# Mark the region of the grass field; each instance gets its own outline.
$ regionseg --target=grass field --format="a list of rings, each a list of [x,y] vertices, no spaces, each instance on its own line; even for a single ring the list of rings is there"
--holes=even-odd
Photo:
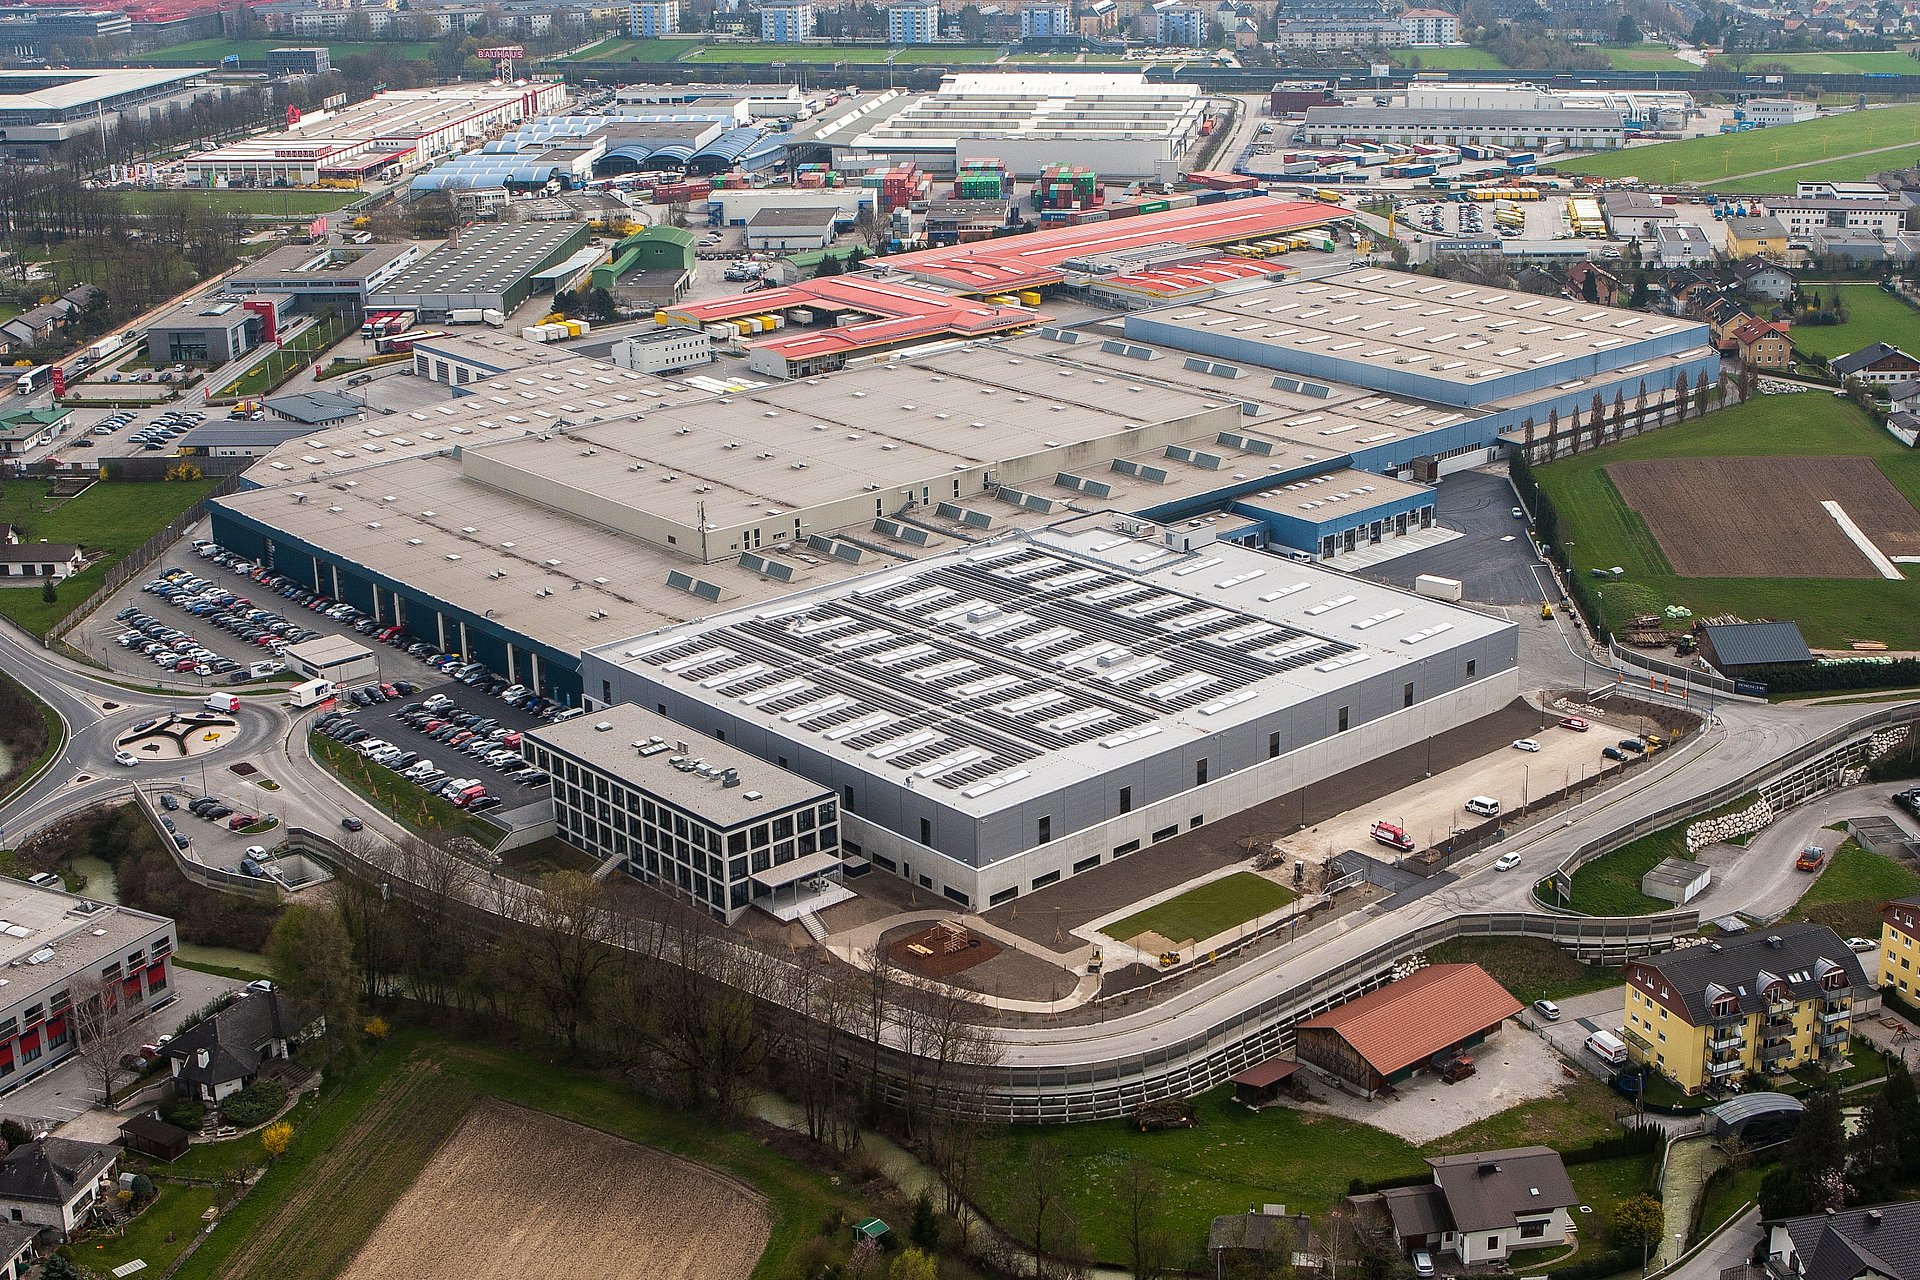
[[[1888,900],[1920,894],[1920,875],[1907,865],[1864,849],[1849,838],[1839,845],[1828,864],[1795,907],[1795,916],[1827,925],[1843,936],[1879,937],[1880,909]]]
[[[138,63],[203,63],[209,66],[218,66],[222,58],[229,54],[238,54],[242,62],[264,62],[269,51],[294,43],[304,46],[316,44],[309,40],[208,38],[148,51],[129,60]],[[322,41],[334,61],[357,54],[380,55],[408,61],[421,61],[429,57],[435,46],[427,41],[353,42]]]
[[[293,1144],[177,1274],[180,1280],[320,1280],[338,1273],[475,1101],[495,1097],[711,1167],[745,1182],[766,1197],[773,1216],[772,1235],[753,1275],[760,1280],[799,1274],[794,1255],[836,1210],[857,1221],[870,1209],[855,1191],[831,1185],[826,1176],[769,1149],[746,1132],[715,1123],[711,1117],[647,1101],[617,1082],[554,1067],[519,1053],[403,1029],[370,1055],[341,1084],[329,1083],[323,1100],[296,1109]],[[215,1177],[262,1162],[257,1137],[197,1146],[167,1172],[183,1177]],[[562,1258],[543,1274],[571,1275]]]
[[[360,198],[362,192],[329,189],[235,190],[186,189],[177,191],[128,191],[121,194],[129,210],[135,213],[146,213],[155,205],[185,200],[197,208],[209,208],[218,211],[294,217],[335,211]]]
[[[1104,927],[1101,931],[1118,940],[1127,940],[1151,931],[1173,942],[1202,941],[1292,902],[1298,895],[1264,877],[1248,872],[1238,872],[1208,883]]]
[[[829,65],[843,62],[855,65],[883,65],[892,54],[896,65],[903,68],[924,65],[986,64],[996,61],[1007,51],[1004,46],[928,45],[887,48],[882,46],[796,46],[777,44],[727,44],[705,45],[684,57],[683,61],[717,64],[766,65],[783,62],[788,64]]]
[[[1642,837],[1589,862],[1574,873],[1571,909],[1588,915],[1605,916],[1651,915],[1674,909],[1673,905],[1640,892],[1641,877],[1669,856],[1690,860],[1684,836],[1684,823]]]
[[[217,393],[222,396],[253,396],[272,391],[306,368],[322,353],[347,335],[346,325],[322,320],[307,327],[259,360]]]
[[[104,582],[108,568],[210,492],[218,482],[212,480],[140,483],[98,483],[74,499],[60,500],[47,498],[45,481],[14,480],[0,481],[0,522],[22,526],[33,540],[80,543],[89,553],[105,552],[105,558],[59,584],[56,603],[45,603],[39,589],[24,587],[0,590],[0,613],[42,638]]]
[[[1833,326],[1794,325],[1791,335],[1796,347],[1829,359],[1858,349],[1875,341],[1882,340],[1912,351],[1920,342],[1920,312],[1876,285],[1868,284],[1825,286],[1809,283],[1805,288],[1825,299],[1838,291],[1851,317],[1846,324]]]
[[[1056,1152],[1063,1209],[1078,1225],[1098,1262],[1124,1264],[1123,1180],[1130,1162],[1137,1158],[1161,1174],[1166,1190],[1167,1225],[1174,1238],[1198,1252],[1213,1215],[1242,1212],[1250,1205],[1285,1202],[1290,1211],[1322,1216],[1347,1190],[1348,1180],[1357,1175],[1375,1181],[1424,1172],[1423,1156],[1542,1143],[1562,1149],[1617,1132],[1613,1115],[1624,1104],[1599,1082],[1582,1076],[1556,1095],[1509,1110],[1420,1148],[1370,1125],[1282,1106],[1252,1112],[1233,1101],[1230,1089],[1215,1089],[1194,1101],[1198,1127],[1144,1134],[1124,1119],[1066,1126],[1022,1126],[991,1131],[981,1138],[977,1185],[981,1205],[995,1222],[1016,1237],[1030,1238],[1030,1227],[1021,1226],[1029,1204],[1030,1150],[1043,1140]]]
[[[1802,177],[1829,177],[1825,167],[1837,157],[1920,141],[1920,104],[1909,104],[1859,112],[1836,112],[1805,122],[1730,135],[1713,135],[1569,159],[1560,169],[1614,178],[1633,175],[1650,182],[1693,182],[1711,186],[1763,170],[1800,166],[1810,169]],[[1897,168],[1906,152],[1886,151],[1874,163],[1876,168]],[[1775,182],[1764,189],[1793,191],[1793,177],[1775,173]]]
[[[1599,52],[1608,58],[1611,68],[1618,71],[1678,71],[1689,72],[1699,70],[1694,65],[1681,59],[1665,46],[1656,44],[1642,44],[1635,46],[1585,46]]]
[[[1395,49],[1390,52],[1391,60],[1398,65],[1430,70],[1490,70],[1504,69],[1506,64],[1489,51],[1469,46],[1457,47],[1427,47]]]
[[[1763,174],[1712,182],[1709,188],[1716,192],[1730,194],[1781,194],[1793,192],[1798,181],[1864,181],[1881,172],[1920,165],[1920,146],[1901,146],[1893,149],[1839,160],[1832,160]]]
[[[1626,507],[1604,469],[1609,463],[1648,458],[1740,456],[1861,456],[1870,457],[1898,490],[1920,507],[1920,457],[1874,426],[1858,408],[1834,396],[1817,393],[1766,397],[1536,470],[1536,476],[1558,512],[1574,571],[1584,576],[1590,567],[1624,566],[1627,577],[1602,588],[1600,606],[1610,626],[1617,628],[1634,614],[1655,613],[1670,602],[1690,607],[1697,616],[1730,613],[1748,618],[1796,619],[1812,646],[1843,647],[1853,639],[1879,639],[1895,649],[1920,649],[1920,580],[1846,579],[1682,578],[1673,575],[1643,519]]]
[[[1899,51],[1765,53],[1749,60],[1749,71],[1755,62],[1779,63],[1785,65],[1791,74],[1888,74],[1907,75],[1920,74],[1920,61],[1908,53]],[[1731,70],[1723,58],[1713,58],[1709,66],[1714,70]]]
[[[1540,999],[1560,1000],[1620,985],[1624,970],[1583,964],[1561,948],[1543,939],[1508,937],[1455,938],[1426,951],[1432,963],[1477,963],[1525,1005]]]
[[[130,1224],[122,1237],[66,1247],[60,1251],[96,1274],[104,1274],[135,1259],[141,1259],[154,1274],[162,1273],[190,1244],[201,1227],[200,1215],[215,1203],[215,1188],[156,1179],[157,1199]]]
[[[662,63],[675,61],[701,44],[699,39],[678,40],[613,38],[601,42],[567,57],[562,61],[581,62],[625,62]]]

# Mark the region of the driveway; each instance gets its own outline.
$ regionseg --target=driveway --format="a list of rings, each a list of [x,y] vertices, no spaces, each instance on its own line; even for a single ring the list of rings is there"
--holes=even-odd
[[[1621,987],[1611,987],[1604,990],[1556,1001],[1563,1015],[1558,1022],[1549,1022],[1531,1007],[1521,1015],[1522,1019],[1537,1026],[1547,1039],[1564,1057],[1603,1081],[1611,1080],[1612,1069],[1598,1057],[1584,1049],[1584,1040],[1595,1031],[1606,1030],[1618,1035],[1624,1024],[1624,993]]]
[[[1460,580],[1466,600],[1488,603],[1538,605],[1544,594],[1533,570],[1539,561],[1529,534],[1529,523],[1511,516],[1516,499],[1506,476],[1473,470],[1444,477],[1436,486],[1435,519],[1443,527],[1460,531],[1463,536],[1438,546],[1401,556],[1355,575],[1410,589],[1417,575],[1432,574]]]

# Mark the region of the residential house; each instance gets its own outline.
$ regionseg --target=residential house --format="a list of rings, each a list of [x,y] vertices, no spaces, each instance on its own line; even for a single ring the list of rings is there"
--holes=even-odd
[[[1741,326],[1756,319],[1739,300],[1725,295],[1721,295],[1706,301],[1700,312],[1700,318],[1708,324],[1713,345],[1724,353],[1733,347],[1733,335]]]
[[[1880,984],[1883,989],[1890,987],[1909,1004],[1920,1004],[1920,895],[1891,901],[1882,908],[1882,928],[1880,936]]]
[[[1913,379],[1920,370],[1920,362],[1900,349],[1886,342],[1877,342],[1829,361],[1829,370],[1842,379],[1855,379],[1873,386],[1890,386],[1895,383]]]
[[[1565,295],[1576,300],[1589,301],[1602,305],[1621,305],[1615,298],[1624,298],[1626,287],[1616,275],[1592,260],[1580,260],[1567,269]]]
[[[1772,1280],[1920,1280],[1920,1201],[1913,1200],[1822,1212],[1767,1223],[1766,1270]]]
[[[67,1236],[82,1223],[97,1200],[110,1190],[119,1150],[112,1146],[45,1136],[15,1148],[0,1160],[0,1215],[13,1222],[32,1224]]]
[[[1311,1219],[1303,1214],[1288,1215],[1282,1205],[1265,1205],[1261,1211],[1216,1216],[1211,1222],[1207,1251],[1214,1268],[1215,1280],[1224,1280],[1241,1269],[1239,1264],[1253,1263],[1258,1274],[1288,1273],[1319,1270],[1321,1256],[1313,1235]]]
[[[1795,281],[1792,273],[1778,264],[1757,258],[1750,258],[1734,264],[1732,271],[1735,283],[1748,297],[1779,303],[1787,301],[1792,295]]]
[[[290,1057],[298,1031],[277,992],[268,984],[253,984],[237,995],[231,1004],[170,1041],[161,1052],[169,1060],[176,1087],[212,1105],[252,1083],[269,1061]]]
[[[29,1223],[0,1222],[0,1280],[24,1280],[36,1259],[36,1243],[40,1229]]]
[[[1735,329],[1732,334],[1734,353],[1740,361],[1750,367],[1762,369],[1786,369],[1792,366],[1792,344],[1786,323],[1753,319]]]
[[[1453,45],[1460,43],[1459,18],[1447,10],[1432,8],[1415,8],[1402,11],[1399,20],[1405,32],[1407,45],[1417,47]]]
[[[1431,1184],[1393,1189],[1356,1200],[1356,1205],[1385,1212],[1401,1252],[1418,1249],[1451,1252],[1468,1266],[1503,1262],[1511,1252],[1565,1244],[1575,1231],[1571,1210],[1580,1203],[1559,1153],[1541,1145],[1428,1159],[1434,1175]]]
[[[82,548],[75,544],[43,542],[0,544],[0,586],[39,585],[50,580],[56,583],[80,571],[83,564]]]
[[[1787,228],[1778,218],[1771,216],[1725,218],[1726,252],[1732,258],[1767,257],[1776,260],[1786,260],[1789,250]]]
[[[1892,408],[1895,412],[1920,413],[1920,379],[1909,379],[1892,384],[1885,389]]]
[[[1520,1003],[1479,966],[1471,964],[1433,964],[1299,1025],[1296,1032],[1296,1059],[1340,1085],[1369,1098],[1405,1082],[1424,1069],[1441,1065],[1495,1033],[1505,1019],[1521,1011]]]
[[[1832,929],[1816,924],[1780,925],[1767,932],[1629,961],[1625,985],[1625,1037],[1633,1060],[1666,1076],[1688,1093],[1725,1088],[1753,1075],[1780,1077],[1796,1067],[1835,1069],[1846,1065],[1853,1001],[1872,994],[1858,960]]]
[[[104,295],[96,286],[84,284],[70,289],[60,297],[28,309],[0,326],[0,354],[46,345],[73,320]]]
[[[1711,263],[1718,255],[1713,243],[1702,227],[1690,222],[1657,225],[1653,232],[1653,264],[1663,268],[1673,268],[1695,266]]]

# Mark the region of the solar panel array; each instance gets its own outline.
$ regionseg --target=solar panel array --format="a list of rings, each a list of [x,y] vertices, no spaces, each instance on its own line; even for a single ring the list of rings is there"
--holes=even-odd
[[[909,774],[973,798],[1028,774],[1021,767],[1050,751],[1091,742],[1114,748],[1161,732],[1157,720],[1174,712],[1217,715],[1258,695],[1252,686],[1278,672],[1366,657],[1353,646],[1107,568],[1025,546],[891,576],[835,598],[771,610],[700,634],[660,639],[627,651],[626,657],[724,699]],[[1173,571],[1224,592],[1270,571],[1262,569],[1211,582],[1219,559],[1185,560]],[[1136,560],[1143,571],[1171,551],[1149,546]],[[1293,594],[1307,584],[1278,584],[1270,600]]]

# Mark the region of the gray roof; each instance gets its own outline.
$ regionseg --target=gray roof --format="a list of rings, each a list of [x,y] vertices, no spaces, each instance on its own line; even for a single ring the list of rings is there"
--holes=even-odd
[[[99,1175],[119,1155],[116,1147],[47,1136],[17,1148],[0,1161],[0,1203],[10,1202],[63,1205]]]
[[[37,1223],[0,1221],[0,1261],[18,1258],[32,1246],[42,1229]]]
[[[1828,365],[1833,372],[1843,377],[1861,369],[1867,368],[1891,355],[1899,355],[1911,360],[1913,358],[1894,345],[1882,341],[1874,343],[1831,360]]]
[[[1742,239],[1785,238],[1787,233],[1784,225],[1774,216],[1749,217],[1730,217],[1724,220],[1728,230],[1735,236]]]
[[[262,406],[271,412],[304,424],[315,425],[338,421],[355,416],[365,407],[361,402],[335,392],[317,390],[274,397],[262,401]]]
[[[822,228],[831,227],[842,214],[836,205],[815,207],[778,207],[762,209],[754,214],[748,223],[748,230],[770,226],[783,226],[796,225]]]
[[[1743,1094],[1728,1101],[1707,1109],[1707,1114],[1725,1126],[1736,1127],[1758,1117],[1778,1112],[1805,1112],[1805,1104],[1791,1095],[1768,1091],[1758,1091]]]
[[[218,420],[205,423],[189,431],[178,440],[180,447],[207,449],[218,447],[269,447],[310,434],[310,424],[280,422],[232,420]]]
[[[1732,272],[1735,277],[1744,282],[1760,275],[1772,273],[1784,275],[1791,279],[1793,274],[1786,268],[1776,263],[1758,257],[1741,260],[1733,266]]]
[[[1310,1220],[1303,1215],[1251,1212],[1216,1216],[1210,1225],[1208,1250],[1298,1251],[1311,1247]]]
[[[1697,1026],[1709,1022],[1712,999],[1731,995],[1738,1013],[1753,1013],[1765,1007],[1760,984],[1777,979],[1786,981],[1794,999],[1807,999],[1818,991],[1820,976],[1837,968],[1854,990],[1865,990],[1867,980],[1856,957],[1831,928],[1816,924],[1780,925],[1767,932],[1690,947],[1634,962],[1630,969],[1642,967],[1655,971],[1681,1001],[1688,1021]]]
[[[1571,108],[1552,108],[1533,110],[1491,109],[1447,109],[1315,106],[1306,109],[1306,125],[1337,125],[1399,127],[1424,126],[1434,128],[1518,129],[1530,132],[1569,128],[1587,128],[1624,132],[1622,117],[1615,111]]]
[[[1519,1219],[1537,1216],[1580,1203],[1559,1154],[1543,1145],[1429,1159],[1456,1229],[1461,1232],[1500,1230],[1514,1225]]]
[[[1444,1194],[1437,1185],[1425,1184],[1420,1186],[1389,1189],[1381,1193],[1381,1200],[1388,1212],[1397,1235],[1403,1239],[1408,1238],[1443,1234],[1453,1229]]]
[[[163,1048],[164,1056],[182,1062],[177,1077],[191,1083],[217,1085],[250,1078],[257,1072],[270,1042],[290,1038],[294,1029],[282,1008],[276,991],[244,991],[230,1005],[176,1037]],[[199,1060],[199,1051],[207,1050],[209,1059],[203,1067]]]
[[[54,563],[70,560],[81,551],[77,544],[44,542],[0,543],[0,563]]]
[[[1867,1271],[1893,1280],[1920,1280],[1920,1201],[1905,1201],[1786,1219],[1778,1224],[1786,1230],[1798,1255],[1805,1280],[1853,1280]]]
[[[1789,621],[1727,624],[1710,624],[1703,628],[1721,667],[1811,662],[1812,656],[1797,625]]]
[[[1666,858],[1642,876],[1643,889],[1649,884],[1660,884],[1683,890],[1693,884],[1703,876],[1709,874],[1709,868],[1699,862],[1676,858]]]

